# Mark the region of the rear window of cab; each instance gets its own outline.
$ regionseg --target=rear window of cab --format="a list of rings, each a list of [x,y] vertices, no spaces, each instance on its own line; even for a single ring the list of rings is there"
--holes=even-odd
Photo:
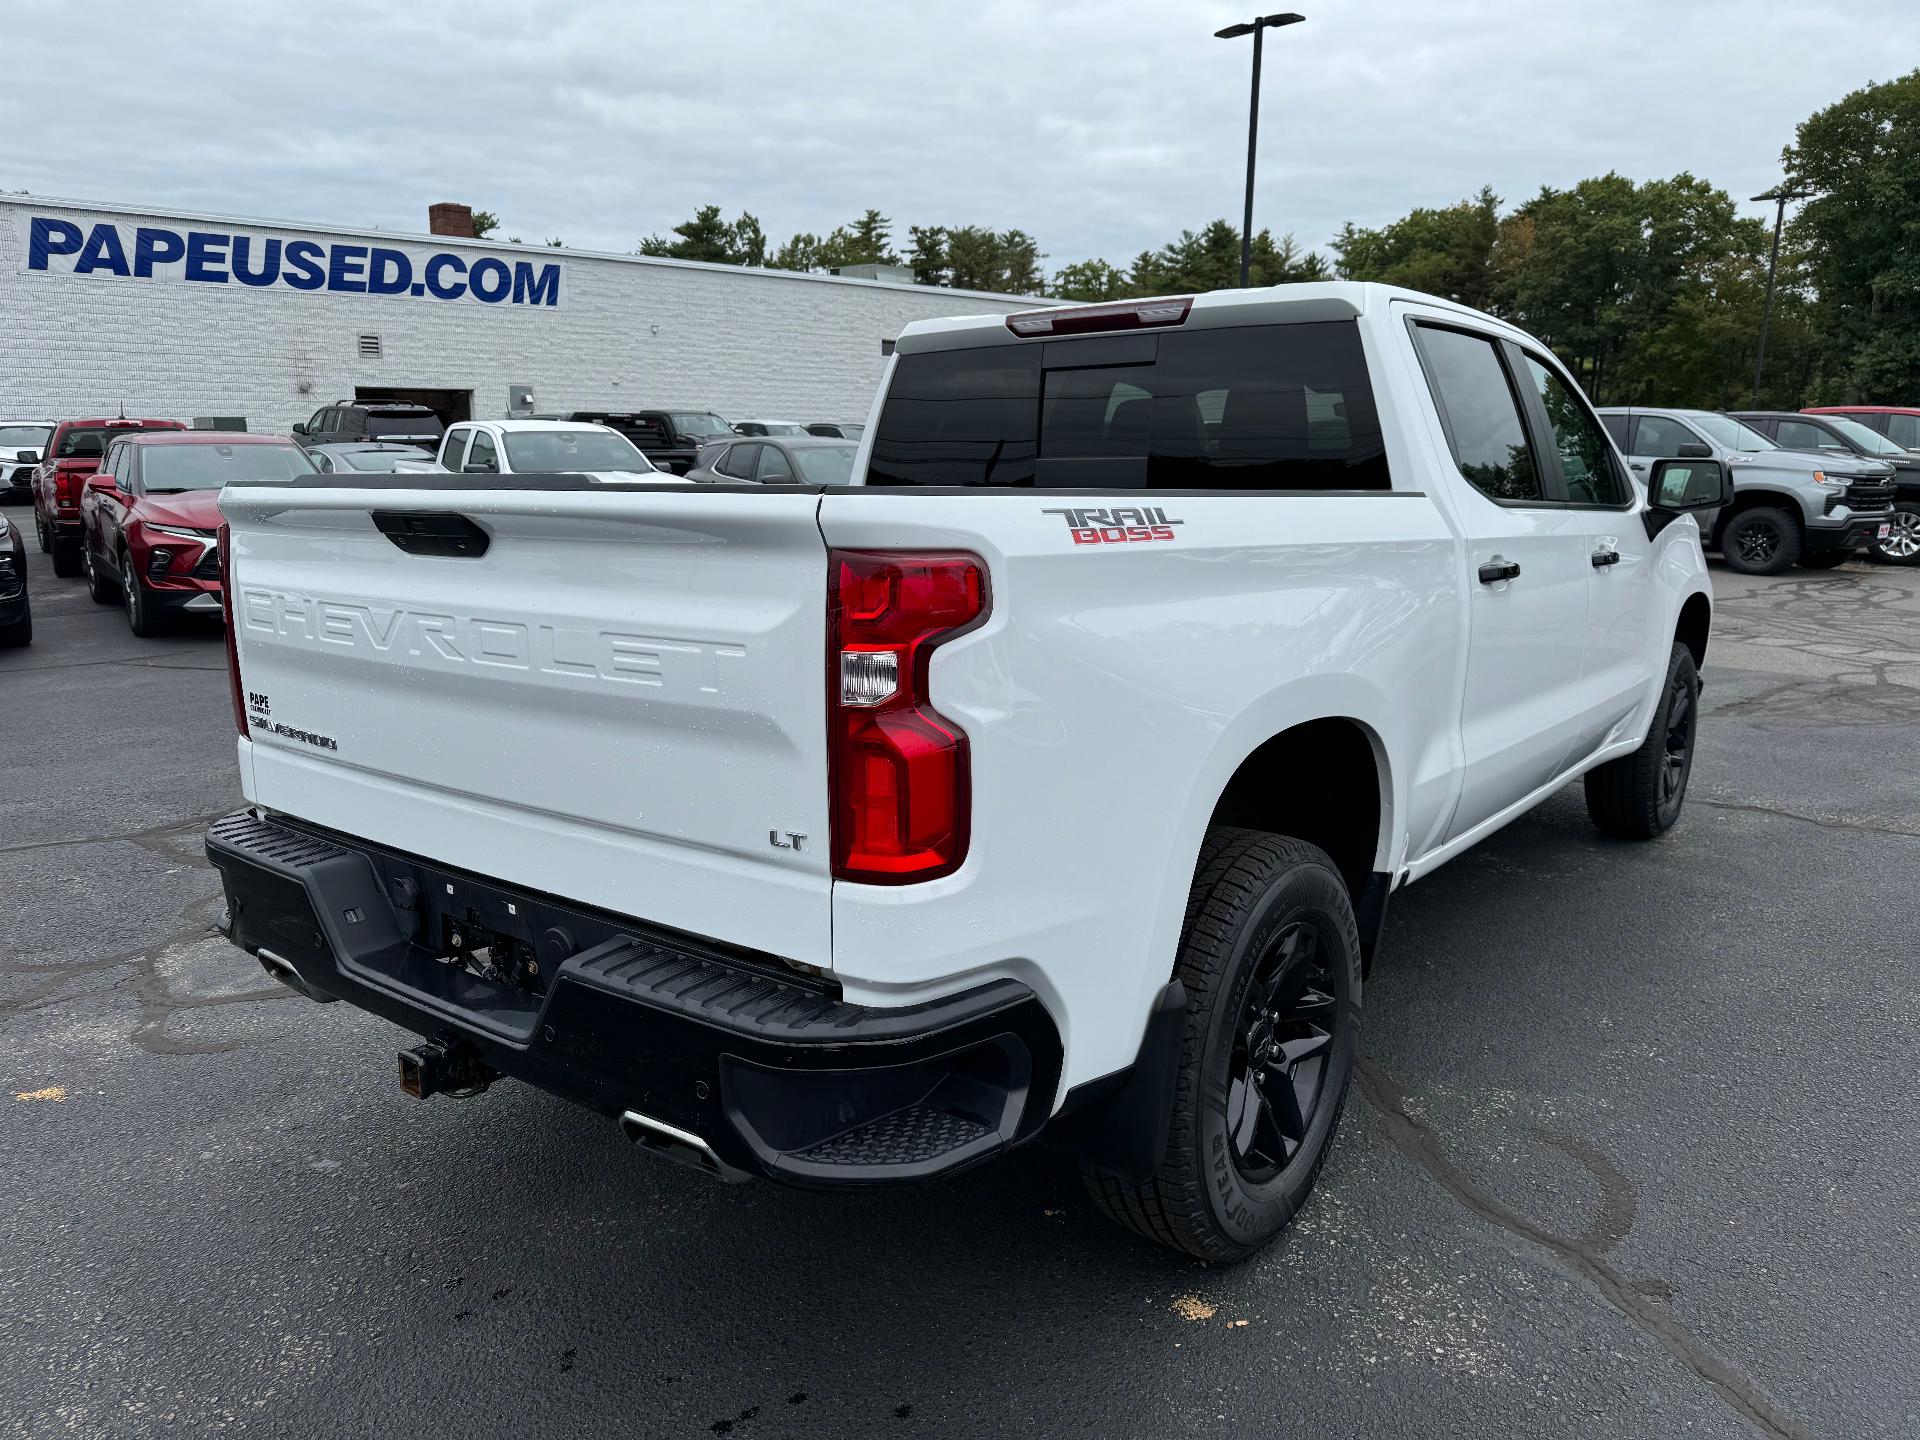
[[[1132,333],[900,354],[873,439],[866,483],[871,486],[1256,490],[1385,490],[1391,482],[1357,325],[1348,320],[1143,334]]]

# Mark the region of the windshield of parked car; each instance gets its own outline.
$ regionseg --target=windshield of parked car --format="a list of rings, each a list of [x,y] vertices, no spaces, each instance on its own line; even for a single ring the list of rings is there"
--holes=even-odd
[[[850,483],[856,447],[850,444],[813,447],[792,447],[789,452],[798,464],[804,483],[820,485],[846,485]]]
[[[508,432],[503,439],[512,471],[526,473],[614,471],[648,472],[654,469],[643,453],[624,437],[607,430],[579,430]]]
[[[708,413],[673,413],[670,418],[676,430],[687,435],[706,436],[732,434],[731,427],[718,416]]]
[[[366,472],[393,473],[398,462],[403,459],[420,460],[420,452],[416,447],[410,447],[376,450],[353,450],[342,452],[334,452],[334,458],[345,462],[353,470]]]
[[[56,458],[100,458],[110,440],[120,436],[156,430],[170,430],[178,427],[129,424],[117,424],[113,426],[77,427],[67,430],[60,440]]]
[[[1735,451],[1756,451],[1780,448],[1764,434],[1741,422],[1724,415],[1710,414],[1689,416],[1691,422],[1699,429],[1707,434],[1718,444]]]
[[[191,490],[216,490],[234,480],[290,480],[318,472],[305,451],[296,445],[211,443],[207,444],[155,445],[144,449],[140,469],[141,482],[148,493],[174,493]]]
[[[1868,453],[1882,455],[1901,455],[1905,453],[1901,446],[1856,420],[1844,416],[1830,415],[1823,418],[1834,428],[1851,439]],[[4,441],[0,439],[0,449],[4,449]]]
[[[12,425],[0,427],[0,453],[22,449],[41,449],[52,432],[52,425]]]

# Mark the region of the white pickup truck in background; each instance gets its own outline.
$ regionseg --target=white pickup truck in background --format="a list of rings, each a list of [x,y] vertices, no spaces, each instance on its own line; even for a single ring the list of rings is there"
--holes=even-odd
[[[580,473],[602,480],[629,481],[640,475],[661,483],[673,483],[679,477],[657,469],[632,442],[608,426],[590,422],[539,420],[511,420],[486,422],[460,422],[448,428],[436,453],[430,458],[397,461],[393,473],[512,474]]]
[[[225,490],[228,628],[245,809],[210,829],[233,941],[295,989],[383,1014],[423,1038],[400,1057],[403,1084],[420,1096],[518,1076],[616,1117],[632,1141],[726,1176],[841,1187],[952,1174],[1044,1132],[1080,1154],[1101,1207],[1146,1236],[1207,1259],[1242,1258],[1276,1236],[1306,1197],[1336,1128],[1359,1046],[1363,980],[1392,890],[1429,873],[1576,778],[1605,834],[1645,840],[1674,824],[1686,794],[1712,600],[1692,512],[1724,503],[1729,477],[1716,459],[1658,460],[1642,490],[1547,347],[1499,321],[1430,296],[1342,282],[923,323],[901,334],[848,488],[664,485],[665,476],[473,475],[473,448],[428,485],[399,473]]]

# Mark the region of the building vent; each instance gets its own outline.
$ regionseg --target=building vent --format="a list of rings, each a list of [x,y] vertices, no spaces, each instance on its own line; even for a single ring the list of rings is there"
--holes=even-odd
[[[382,357],[382,346],[381,337],[376,334],[363,334],[358,337],[358,356],[363,359],[378,359]]]

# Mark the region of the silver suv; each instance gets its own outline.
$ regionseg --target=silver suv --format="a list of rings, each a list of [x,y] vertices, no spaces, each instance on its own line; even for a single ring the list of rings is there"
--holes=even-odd
[[[1597,413],[1638,476],[1644,477],[1654,459],[1715,457],[1728,463],[1734,482],[1734,503],[1698,517],[1706,549],[1718,549],[1729,568],[1742,573],[1774,575],[1799,564],[1811,568],[1831,568],[1888,536],[1895,490],[1892,466],[1876,459],[1783,449],[1754,428],[1725,414],[1704,410],[1612,406]]]

